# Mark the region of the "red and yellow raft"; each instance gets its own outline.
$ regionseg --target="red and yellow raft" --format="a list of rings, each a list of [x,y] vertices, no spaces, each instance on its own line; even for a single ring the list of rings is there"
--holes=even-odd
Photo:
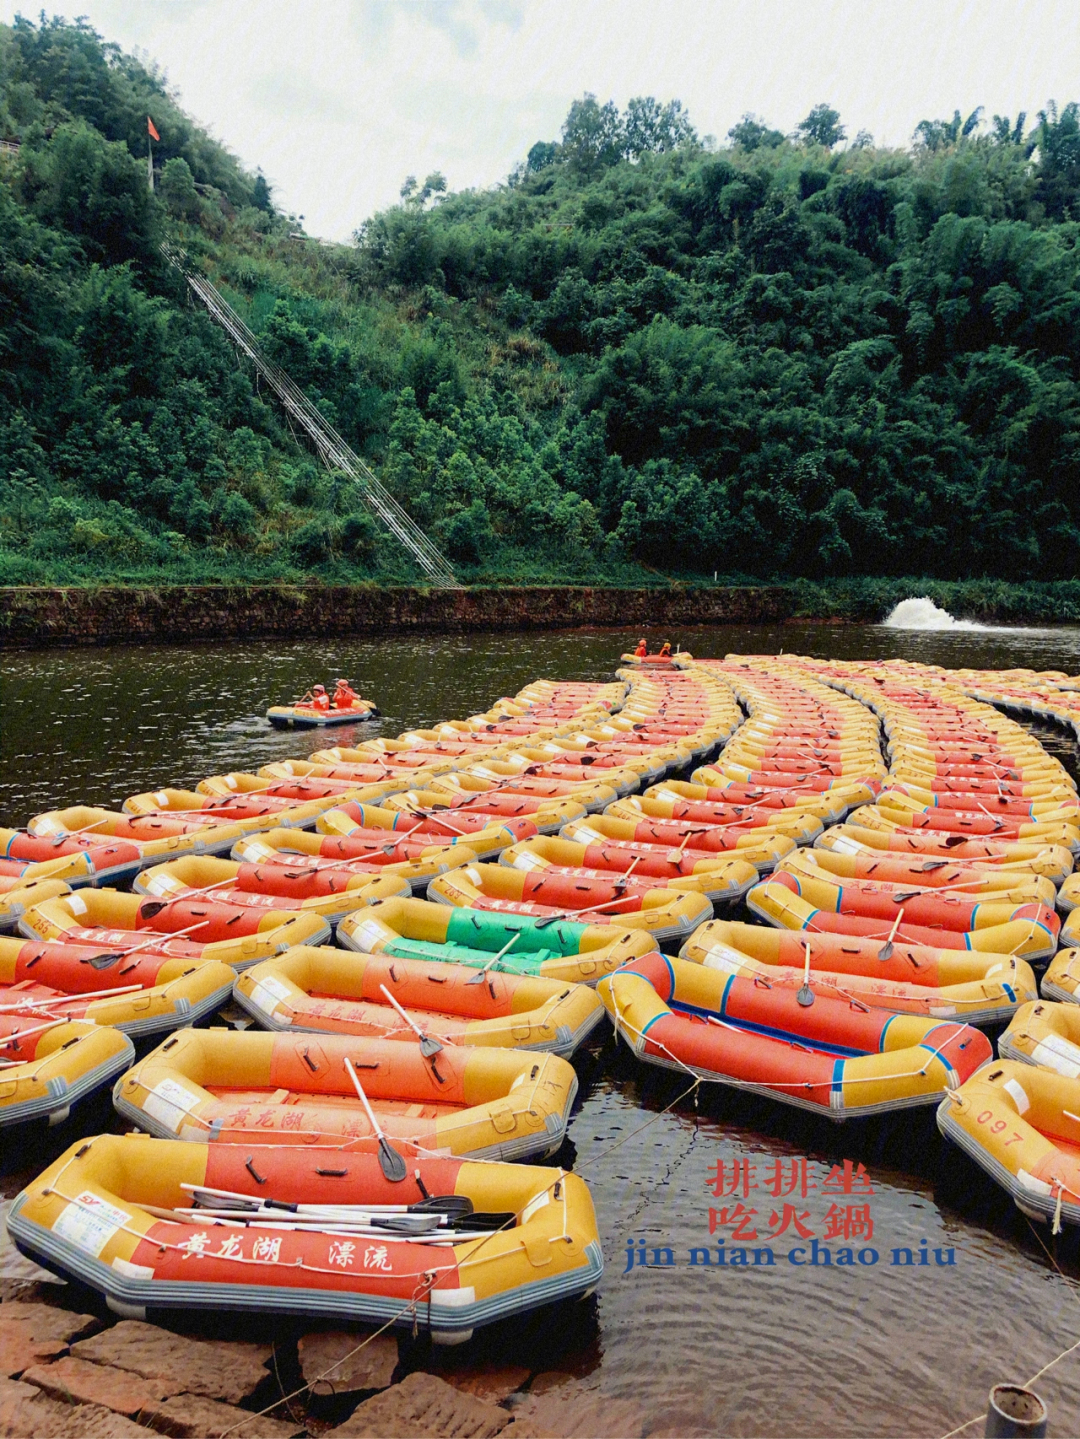
[[[374,1150],[377,1138],[343,1061],[349,1059],[382,1130],[407,1156],[443,1154],[511,1160],[552,1153],[562,1144],[578,1082],[572,1066],[556,1055],[531,1055],[512,1050],[448,1045],[425,1057],[414,1035],[412,1043],[339,1035],[300,1035],[187,1029],[166,1041],[116,1082],[113,1098],[118,1114],[156,1136],[210,1143],[312,1144],[347,1150]]]
[[[547,1051],[569,1056],[603,1017],[603,1008],[588,986],[531,975],[506,974],[494,969],[485,972],[469,966],[352,952],[333,948],[300,946],[250,969],[236,979],[235,998],[263,1027],[274,1031],[348,1034],[413,1042],[416,1025],[438,1041],[461,1046],[492,1046]],[[408,1014],[407,1020],[394,1007],[390,998]]]
[[[28,1024],[41,1023],[59,1016],[113,1026],[136,1037],[159,1033],[197,1022],[212,1014],[231,997],[234,973],[231,967],[209,958],[170,958],[145,951],[129,956],[98,944],[0,938],[0,1019],[22,1014]]]
[[[0,1057],[5,1061],[0,1073],[0,1129],[42,1118],[51,1126],[66,1121],[73,1106],[126,1070],[136,1057],[132,1041],[116,1027],[100,1026],[90,1021],[57,1019],[11,1012],[0,1013]]]
[[[962,1082],[993,1056],[990,1042],[981,1032],[962,1022],[897,1013],[820,993],[804,1008],[793,991],[652,952],[601,981],[597,989],[619,1036],[644,1062],[758,1093],[839,1121],[938,1101],[943,1091]]]
[[[589,878],[542,869],[523,872],[494,864],[465,866],[432,882],[427,893],[432,901],[475,910],[528,916],[538,922],[587,913],[590,924],[645,931],[659,943],[686,935],[712,915],[712,905],[704,896],[659,886],[650,880]]]
[[[887,959],[881,960],[881,941],[835,934],[810,934],[716,919],[700,927],[681,948],[679,957],[719,971],[794,990],[804,984],[806,951],[810,950],[810,982],[816,992],[891,1010],[940,1018],[958,1017],[973,1025],[1000,1023],[1038,995],[1031,966],[1014,955],[943,949],[895,941]]]
[[[389,865],[377,873],[354,873],[345,868],[320,867],[295,861],[290,865],[229,860],[209,857],[189,857],[149,868],[136,878],[135,892],[170,905],[203,901],[242,914],[241,922],[250,925],[250,915],[281,910],[318,915],[332,925],[348,914],[382,900],[412,893],[410,881]]]
[[[330,938],[332,928],[320,915],[281,908],[242,908],[216,903],[213,896],[167,902],[104,889],[78,892],[44,901],[27,912],[19,923],[20,931],[33,940],[96,945],[99,950],[164,958],[215,959],[240,969],[300,943],[319,944]]]
[[[468,1340],[475,1328],[554,1302],[589,1294],[602,1276],[603,1262],[591,1197],[583,1181],[558,1169],[431,1158],[416,1161],[403,1183],[388,1182],[371,1153],[329,1158],[325,1150],[304,1147],[208,1145],[103,1135],[74,1145],[14,1200],[7,1221],[12,1239],[23,1254],[52,1271],[99,1291],[113,1311],[131,1319],[164,1309],[296,1315],[425,1330],[435,1342],[456,1344]],[[290,1204],[406,1206],[429,1197],[464,1196],[476,1212],[493,1216],[488,1233],[422,1243],[390,1232],[355,1240],[320,1229],[290,1229],[284,1220],[238,1228],[200,1221],[192,1206],[195,1186]]]

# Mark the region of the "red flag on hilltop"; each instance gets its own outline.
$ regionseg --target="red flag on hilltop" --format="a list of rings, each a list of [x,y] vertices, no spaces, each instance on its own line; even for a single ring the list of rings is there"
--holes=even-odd
[[[160,142],[160,136],[153,123],[152,119],[148,115],[147,122],[148,132],[152,139]]]

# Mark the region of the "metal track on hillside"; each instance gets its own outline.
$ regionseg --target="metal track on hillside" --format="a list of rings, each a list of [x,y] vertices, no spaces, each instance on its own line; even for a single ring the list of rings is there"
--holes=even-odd
[[[163,254],[181,273],[195,295],[275,393],[285,410],[305,430],[327,468],[347,473],[358,486],[365,504],[416,561],[435,587],[462,588],[451,567],[431,540],[285,372],[265,356],[254,333],[210,281],[189,267],[186,254],[174,246],[162,245]]]

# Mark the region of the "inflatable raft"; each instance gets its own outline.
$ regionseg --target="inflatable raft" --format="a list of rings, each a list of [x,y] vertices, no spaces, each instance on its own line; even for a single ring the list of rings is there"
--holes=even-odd
[[[820,911],[833,913],[842,918],[880,920],[890,924],[899,918],[902,924],[959,933],[1031,919],[1052,936],[1055,942],[1061,922],[1053,909],[1029,897],[1030,887],[1021,882],[1002,892],[975,893],[863,879],[843,879],[815,870],[812,864],[789,859],[774,872],[770,884],[784,886]]]
[[[809,934],[719,920],[702,925],[682,946],[679,957],[716,970],[795,990],[808,981],[814,992],[896,1011],[940,1018],[958,1017],[973,1025],[999,1023],[1011,1017],[1021,1005],[1037,997],[1035,977],[1027,962],[1012,955],[953,950],[895,942],[887,959],[881,959],[882,942],[834,934]],[[807,948],[810,952],[809,974],[806,969]]]
[[[578,782],[565,779],[542,778],[533,773],[504,776],[481,775],[475,772],[461,771],[441,775],[426,787],[447,802],[497,794],[501,797],[531,799],[543,805],[552,800],[567,800],[580,805],[588,812],[600,811],[618,797],[614,788],[604,780]]]
[[[130,880],[145,862],[139,844],[129,841],[111,842],[100,837],[92,830],[88,833],[57,833],[50,836],[32,834],[26,830],[0,829],[0,855],[4,855],[2,872],[7,879],[18,873],[27,880],[45,877],[63,880],[73,888],[85,885],[115,884]]]
[[[114,860],[103,873],[115,883],[130,878],[142,868],[161,859],[188,854],[225,853],[244,831],[244,824],[231,815],[182,813],[165,814],[157,810],[136,813],[116,812],[89,806],[79,805],[38,815],[29,822],[28,839],[54,846],[52,853],[93,850],[107,837],[120,842]]]
[[[383,845],[408,837],[425,845],[463,845],[476,857],[495,856],[508,845],[537,833],[531,816],[500,816],[496,813],[450,813],[446,802],[434,809],[414,804],[393,805],[392,798],[385,807],[353,802],[328,810],[316,823],[318,834],[357,844],[357,855],[366,846],[376,842]],[[407,791],[396,799],[428,793],[424,791]]]
[[[113,1312],[132,1319],[165,1309],[282,1314],[425,1330],[436,1343],[463,1343],[477,1327],[590,1292],[601,1278],[603,1262],[591,1197],[583,1180],[562,1171],[532,1166],[421,1159],[403,1182],[389,1182],[374,1155],[354,1154],[328,1160],[326,1152],[305,1147],[208,1145],[104,1135],[74,1145],[14,1200],[8,1218],[9,1233],[19,1250],[38,1264],[100,1292]],[[281,1209],[264,1210],[243,1228],[221,1225],[192,1211],[195,1196],[207,1207],[222,1193],[251,1196],[254,1204],[342,1206],[380,1221],[352,1237],[283,1218]],[[456,1196],[455,1215],[474,1210],[483,1229],[474,1234],[446,1226],[417,1243],[401,1220],[391,1229],[378,1208],[424,1203],[429,1213],[443,1196]]]
[[[389,901],[344,920],[338,928],[337,943],[358,952],[455,963],[479,969],[594,984],[602,975],[654,947],[651,934],[565,920],[541,926],[533,918],[517,914],[483,912],[415,899]]]
[[[281,952],[295,944],[321,944],[330,938],[332,928],[321,916],[278,908],[241,908],[216,902],[212,896],[166,902],[105,889],[78,893],[47,900],[27,912],[18,927],[29,939],[94,945],[102,951],[130,956],[137,952],[151,958],[215,959],[240,969]]]
[[[524,915],[541,922],[587,913],[591,924],[648,932],[657,943],[683,937],[712,915],[712,905],[704,896],[659,886],[649,880],[593,878],[547,869],[521,871],[494,864],[468,866],[441,877],[430,884],[427,896],[435,902],[482,911]]]
[[[535,838],[520,842],[504,851],[500,860],[502,864],[525,872],[540,871],[574,879],[629,880],[662,884],[665,888],[704,895],[713,904],[737,901],[758,881],[758,868],[742,858],[694,855],[681,848],[656,849],[651,852],[626,848],[614,843],[584,844],[567,839]]]
[[[620,1038],[645,1062],[771,1097],[837,1121],[935,1102],[993,1056],[990,1042],[981,1032],[961,1022],[901,1014],[822,994],[804,1008],[792,991],[652,952],[601,981],[597,989]]]
[[[0,1055],[4,1062],[0,1084],[0,1128],[42,1119],[55,1126],[67,1119],[73,1106],[126,1070],[136,1057],[132,1041],[117,1029],[82,1020],[57,1019],[8,1011],[0,1014]]]
[[[1064,1003],[1080,1004],[1080,951],[1076,948],[1063,948],[1054,956],[1043,975],[1040,986],[1041,992],[1045,998]]]
[[[423,891],[432,878],[478,858],[473,849],[447,835],[442,843],[434,843],[431,837],[415,837],[407,828],[398,834],[382,829],[354,830],[349,837],[283,829],[241,839],[233,849],[232,858],[239,863],[285,872],[324,877],[331,891],[351,878],[370,879],[390,875],[405,882],[412,892]]]
[[[823,849],[845,854],[921,856],[927,860],[944,859],[958,863],[1023,869],[1044,877],[1057,885],[1072,871],[1072,855],[1068,847],[964,838],[958,835],[934,835],[887,826],[853,824],[849,822],[826,831],[815,843],[815,849]]]
[[[819,847],[789,857],[782,867],[790,872],[843,881],[873,881],[921,892],[950,892],[999,898],[1005,896],[1050,906],[1061,899],[1050,880],[1018,865],[1014,867],[957,863],[944,859],[919,859],[884,852],[848,853],[834,849]]]
[[[564,1139],[578,1080],[572,1066],[556,1055],[529,1055],[505,1048],[444,1046],[426,1056],[414,1035],[411,1043],[340,1035],[299,1035],[188,1029],[164,1043],[117,1081],[112,1100],[121,1117],[155,1136],[224,1144],[312,1144],[350,1151],[377,1149],[378,1135],[349,1071],[350,1064],[377,1124],[408,1160],[438,1154],[512,1160],[554,1153]]]
[[[1080,1109],[1080,1079],[1014,1061],[1002,1060],[987,1066],[946,1097],[936,1113],[939,1130],[1010,1194],[1017,1207],[1032,1220],[1052,1221],[1056,1232],[1061,1223],[1080,1224]]]
[[[1080,1078],[1080,1009],[1073,1003],[1056,1003],[1045,1000],[1035,1000],[1020,1008],[998,1041],[998,1052],[1001,1058],[1029,1064],[1054,1071],[1073,1079]]]
[[[236,979],[235,998],[266,1030],[343,1034],[415,1042],[417,1029],[444,1043],[467,1047],[480,1045],[555,1052],[567,1058],[603,1017],[602,1007],[589,987],[535,976],[506,974],[493,969],[483,973],[468,966],[349,952],[333,948],[301,946],[251,968]]]
[[[64,881],[55,879],[36,879],[23,882],[13,881],[8,885],[0,877],[0,934],[15,929],[26,911],[46,899],[71,893],[71,887]]]
[[[342,867],[321,867],[304,861],[281,864],[191,857],[152,867],[139,875],[135,882],[136,893],[171,904],[206,899],[216,908],[239,912],[250,923],[251,915],[281,910],[317,916],[334,926],[347,914],[381,900],[411,893],[411,883],[391,865],[376,873],[356,873]]]
[[[214,1013],[231,996],[234,971],[217,960],[168,958],[143,951],[131,956],[93,944],[59,943],[0,938],[0,1017],[22,1014],[32,1024],[57,1018],[82,1019],[113,1026],[136,1037],[164,1032],[196,1022]]]
[[[769,924],[798,931],[847,935],[878,940],[883,948],[890,940],[935,947],[1019,955],[1030,962],[1050,957],[1057,948],[1057,924],[1044,922],[1046,913],[1041,905],[1004,906],[1014,917],[1004,921],[995,915],[995,922],[969,930],[956,931],[907,921],[905,908],[893,905],[891,919],[838,913],[818,907],[775,878],[750,890],[746,903],[751,912]]]
[[[345,706],[334,705],[327,709],[320,708],[311,703],[299,701],[284,705],[271,706],[266,713],[266,718],[273,727],[285,729],[309,729],[359,723],[378,717],[379,711],[373,702],[356,697]]]
[[[606,814],[572,822],[563,829],[563,837],[584,844],[603,844],[608,842],[649,851],[659,849],[665,854],[682,847],[684,853],[710,857],[729,854],[753,864],[760,871],[769,871],[785,856],[794,851],[796,842],[787,834],[778,834],[770,828],[716,827],[684,820],[627,819]]]

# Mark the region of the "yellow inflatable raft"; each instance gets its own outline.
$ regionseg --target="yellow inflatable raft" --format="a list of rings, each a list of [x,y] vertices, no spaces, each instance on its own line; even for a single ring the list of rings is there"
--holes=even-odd
[[[712,905],[704,896],[651,885],[647,879],[638,886],[634,876],[622,883],[617,879],[588,879],[550,869],[510,870],[499,864],[470,865],[431,882],[428,897],[438,903],[487,912],[526,915],[541,923],[564,916],[573,922],[579,914],[588,916],[590,924],[648,932],[657,943],[683,937],[712,915]]]
[[[426,1057],[418,1044],[342,1035],[296,1035],[218,1030],[187,1030],[166,1041],[116,1082],[112,1100],[121,1117],[157,1137],[230,1144],[317,1144],[347,1151],[374,1149],[377,1137],[344,1061],[351,1063],[381,1129],[410,1157],[421,1154],[512,1160],[552,1154],[563,1142],[578,1082],[572,1066],[557,1056],[524,1054],[510,1049],[445,1047]]]
[[[189,857],[149,868],[135,879],[135,892],[157,900],[189,902],[204,897],[213,904],[255,913],[279,911],[316,915],[335,926],[345,915],[381,900],[411,894],[411,884],[390,865],[386,874],[352,874],[342,870],[321,870],[301,862],[293,866],[223,859]]]
[[[353,802],[327,811],[315,822],[318,835],[363,838],[365,834],[386,830],[387,843],[410,834],[429,844],[462,845],[476,858],[494,857],[520,837],[521,821],[485,815],[480,823],[476,825],[476,816],[457,817],[456,812],[447,807],[445,796],[436,796],[436,805],[406,803],[410,796],[430,796],[430,791],[409,791],[387,800],[385,807]],[[524,833],[531,833],[531,826],[526,825]],[[575,811],[582,812],[582,806],[573,806]],[[399,799],[402,804],[392,808]]]
[[[746,830],[714,828],[687,821],[672,822],[645,818],[623,819],[609,812],[572,821],[563,828],[562,837],[581,844],[613,843],[644,852],[666,854],[681,847],[684,853],[696,858],[702,855],[737,858],[755,866],[759,873],[771,871],[780,860],[795,850],[795,842],[790,836],[776,833],[768,828]]]
[[[456,963],[513,974],[528,974],[595,985],[599,977],[655,947],[651,934],[565,920],[542,926],[528,916],[465,909],[417,899],[390,900],[345,919],[338,928],[337,943],[359,952]]]
[[[815,843],[815,849],[825,849],[840,853],[891,856],[920,856],[927,861],[937,858],[947,858],[957,863],[1025,870],[1046,878],[1058,886],[1071,871],[1074,863],[1071,851],[1065,846],[1023,842],[994,841],[978,837],[971,839],[950,835],[931,837],[919,832],[906,832],[885,822],[875,823],[867,817],[878,813],[872,806],[857,811],[867,819],[859,823],[849,822],[827,830]]]
[[[374,1154],[355,1154],[328,1164],[326,1151],[307,1147],[199,1144],[103,1135],[74,1145],[15,1199],[8,1217],[9,1232],[20,1251],[37,1263],[101,1292],[112,1311],[131,1319],[164,1309],[277,1314],[423,1329],[435,1343],[464,1343],[479,1326],[592,1291],[604,1272],[591,1197],[583,1180],[554,1168],[423,1158],[400,1184],[386,1179]],[[424,1201],[430,1214],[444,1196],[455,1196],[476,1214],[471,1233],[445,1224],[426,1239],[387,1227],[352,1239],[312,1225],[284,1226],[280,1209],[258,1210],[266,1197],[284,1205],[345,1206],[377,1216],[381,1205],[402,1208]],[[251,1196],[250,1222],[240,1227],[222,1227],[192,1211],[196,1196],[207,1206],[222,1192]]]
[[[504,851],[499,861],[504,865],[524,871],[552,868],[564,874],[606,879],[627,876],[642,881],[648,879],[667,889],[704,895],[712,904],[735,902],[759,880],[757,866],[740,857],[714,856],[702,858],[700,853],[674,847],[665,852],[645,853],[610,842],[588,844],[565,839],[539,837],[522,841]]]
[[[469,966],[344,951],[335,948],[302,946],[255,966],[237,978],[234,997],[263,1027],[278,1032],[337,1033],[414,1042],[416,1026],[439,1041],[465,1047],[488,1046],[547,1051],[568,1057],[603,1017],[603,1009],[590,987],[529,975],[512,975],[492,969],[485,974]]]
[[[1036,1000],[1020,1008],[998,1041],[998,1052],[1001,1058],[1029,1064],[1054,1071],[1073,1079],[1080,1078],[1080,1009],[1074,1004]]]
[[[1031,1219],[1054,1222],[1055,1231],[1061,1223],[1080,1224],[1080,1091],[1080,1079],[1008,1060],[1002,1060],[984,1067],[945,1098],[937,1112],[938,1128],[1010,1194],[1018,1208]]]
[[[46,899],[71,893],[71,887],[61,879],[32,879],[6,890],[0,890],[0,933],[15,929],[27,910]]]
[[[1054,956],[1043,975],[1040,985],[1041,993],[1045,998],[1065,1003],[1080,1004],[1080,951],[1076,948],[1063,948]]]
[[[0,1129],[42,1118],[53,1126],[66,1120],[73,1106],[127,1069],[136,1057],[132,1041],[117,1029],[81,1020],[61,1021],[7,1014],[0,1015],[0,1054],[5,1062],[0,1075]]]
[[[541,780],[531,775],[482,775],[473,771],[458,771],[441,776],[426,787],[432,792],[445,798],[468,797],[493,794],[518,795],[550,802],[568,801],[581,805],[588,812],[600,811],[618,797],[615,789],[605,781]]]
[[[240,969],[301,943],[320,944],[331,938],[330,924],[316,914],[277,909],[242,912],[214,902],[214,896],[172,902],[152,901],[138,895],[103,889],[49,899],[29,910],[20,922],[20,931],[31,939],[70,941],[95,944],[103,949],[128,955],[137,952],[154,956],[213,959]]]
[[[850,914],[840,914],[819,907],[779,882],[771,881],[754,887],[747,896],[747,905],[751,912],[767,923],[788,929],[875,939],[884,947],[891,936],[906,943],[961,950],[977,950],[999,954],[1016,954],[1030,962],[1049,957],[1056,949],[1056,936],[1039,918],[1040,906],[1020,906],[1037,912],[1031,916],[998,922],[994,906],[987,905],[986,926],[964,931],[952,931],[904,921],[902,908],[898,910],[899,922]]]
[[[215,1012],[231,996],[234,974],[231,968],[214,960],[167,958],[140,953],[128,959],[122,952],[108,952],[99,944],[70,944],[0,937],[0,1017],[20,1015],[33,1025],[57,1018],[80,1019],[113,1026],[135,1036],[160,1033],[199,1021]]]
[[[767,816],[761,812],[741,820],[734,816],[727,825],[715,820],[712,826],[703,821],[692,825],[703,832],[714,826],[719,829],[730,828],[736,831],[744,828],[747,833],[789,837],[796,845],[811,844],[824,830],[820,819],[806,810],[800,808],[770,811]],[[664,818],[656,814],[656,807],[645,800],[639,800],[637,796],[631,796],[607,806],[604,817],[638,823],[649,818]],[[675,822],[688,824],[688,820]]]
[[[351,853],[346,845],[335,850],[334,836],[324,833],[282,829],[244,838],[235,845],[230,858],[242,864],[261,865],[292,871],[314,870],[336,885],[351,877],[369,880],[383,876],[394,876],[407,882],[413,892],[425,889],[431,878],[477,859],[476,852],[470,847],[447,836],[447,844],[433,843],[431,835],[410,841],[406,830],[399,835],[386,833],[380,838],[377,832],[367,835],[370,843],[366,849],[356,842],[357,853]]]
[[[957,1017],[974,1026],[1002,1022],[1037,995],[1035,976],[1027,962],[1012,955],[942,949],[895,943],[888,959],[880,959],[881,942],[838,935],[814,935],[757,925],[718,920],[703,924],[683,945],[679,957],[712,969],[757,979],[782,988],[797,989],[806,981],[806,949],[810,949],[809,983],[814,991],[899,1012],[940,1018]]]

